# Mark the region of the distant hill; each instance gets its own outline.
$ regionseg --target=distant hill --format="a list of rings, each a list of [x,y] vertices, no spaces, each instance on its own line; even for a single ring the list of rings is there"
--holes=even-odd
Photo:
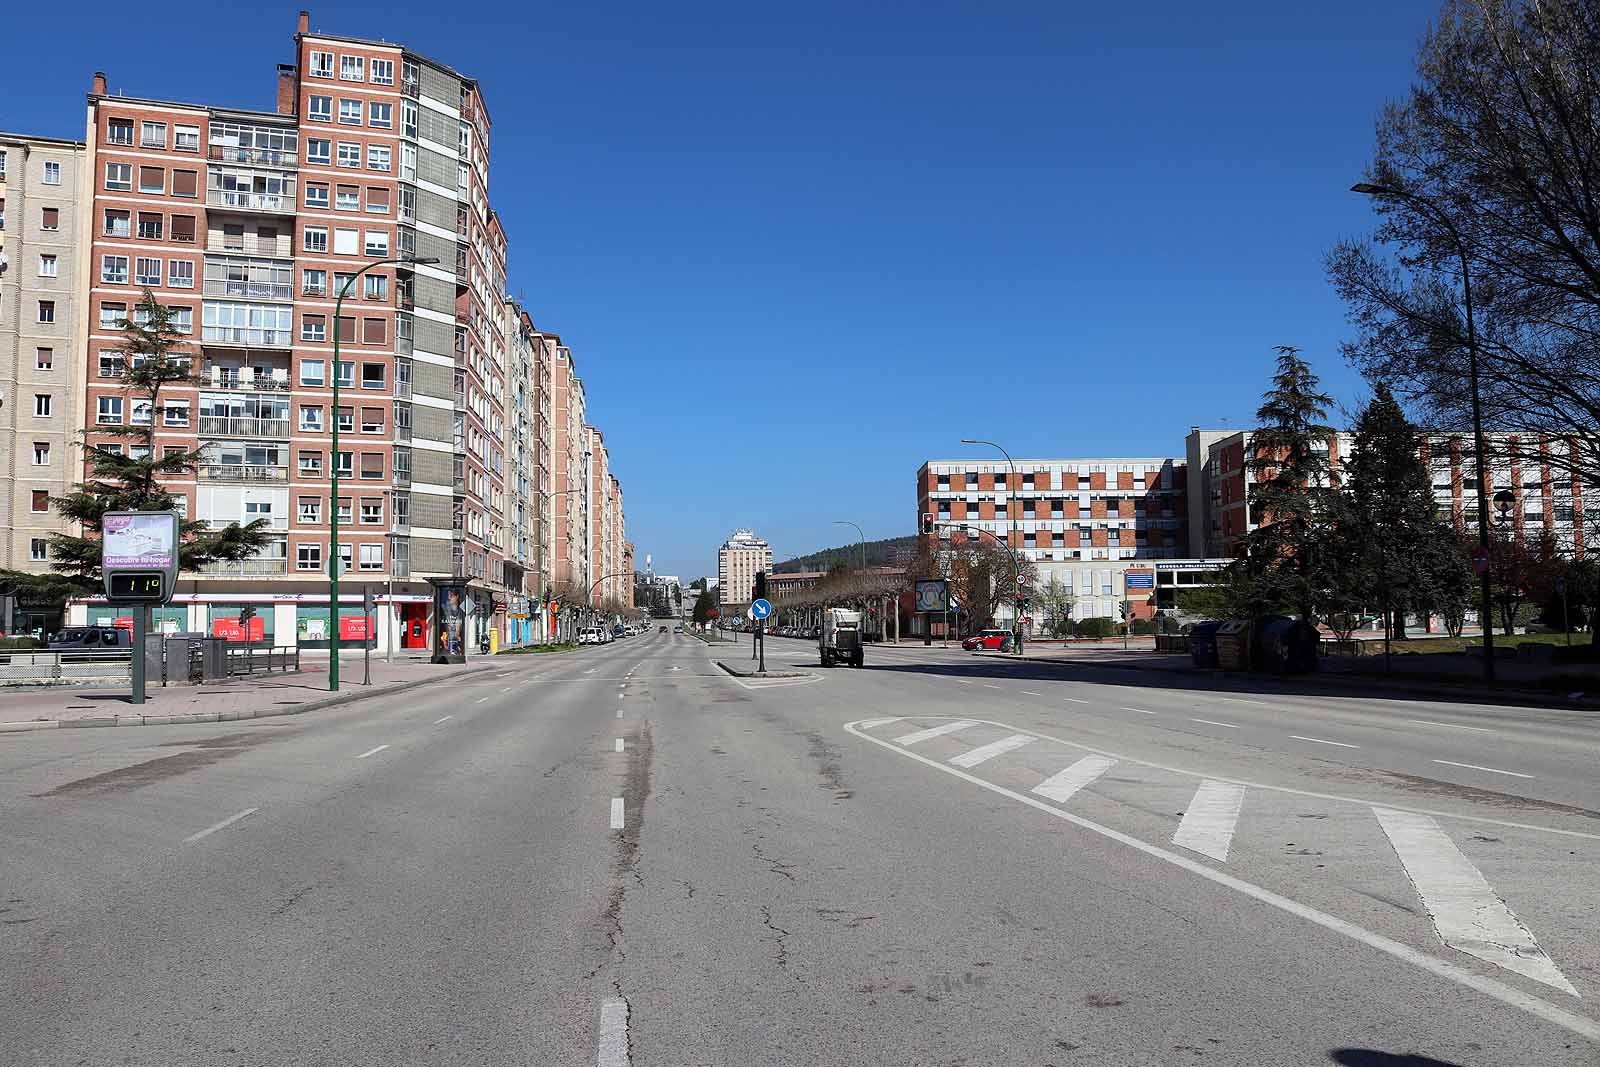
[[[860,567],[862,548],[860,541],[819,551],[777,563],[774,568],[775,573],[786,573],[810,571],[827,571],[840,564],[852,567]],[[915,555],[917,539],[916,534],[865,542],[867,567],[886,566],[899,562],[901,557]]]

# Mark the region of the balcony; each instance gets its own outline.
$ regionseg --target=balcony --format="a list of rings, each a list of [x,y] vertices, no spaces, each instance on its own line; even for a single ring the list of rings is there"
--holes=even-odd
[[[290,435],[290,421],[286,418],[281,419],[252,417],[210,416],[203,415],[198,418],[201,435],[216,435],[238,437],[262,437],[287,439]]]
[[[411,426],[404,426],[396,425],[394,429],[394,441],[397,443],[408,443],[412,441],[413,435],[413,431]]]
[[[230,237],[218,229],[210,229],[208,233],[206,252],[244,254],[284,259],[292,256],[287,236],[268,238],[262,238],[252,233]]]
[[[202,333],[202,343],[208,345],[228,345],[263,348],[290,349],[293,342],[293,331],[289,329],[273,329],[257,327],[204,326]]]
[[[297,207],[295,194],[261,193],[244,190],[208,189],[207,205],[215,209],[292,215]]]
[[[210,297],[224,297],[274,301],[290,301],[293,297],[293,284],[229,279],[206,279],[203,288],[203,295]]]
[[[203,480],[231,482],[288,482],[288,466],[269,466],[245,464],[202,464],[197,468],[199,477]]]
[[[242,577],[282,575],[287,574],[287,560],[283,558],[257,558],[238,561],[212,562],[199,568],[199,573],[206,576]]]
[[[288,366],[270,366],[252,365],[233,367],[211,364],[206,367],[201,376],[200,383],[203,387],[213,389],[256,391],[288,391],[291,387]]]
[[[250,148],[213,144],[209,146],[208,155],[209,160],[231,163],[249,164],[288,169],[296,168],[298,160],[296,152],[292,152],[258,148]]]
[[[410,471],[396,469],[392,472],[391,479],[391,483],[394,488],[410,488],[412,479]]]

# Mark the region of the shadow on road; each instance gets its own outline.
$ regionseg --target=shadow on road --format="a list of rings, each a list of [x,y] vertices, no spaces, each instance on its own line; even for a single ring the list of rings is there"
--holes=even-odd
[[[1397,1054],[1368,1049],[1344,1048],[1333,1050],[1330,1054],[1330,1060],[1345,1067],[1462,1067],[1457,1063],[1414,1054]]]

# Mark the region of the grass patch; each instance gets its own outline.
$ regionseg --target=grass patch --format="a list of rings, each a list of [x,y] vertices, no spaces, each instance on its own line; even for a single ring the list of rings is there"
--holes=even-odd
[[[1481,648],[1482,636],[1468,636],[1459,638],[1448,637],[1398,640],[1392,642],[1391,647],[1394,653],[1418,653],[1422,654],[1457,653]],[[1513,647],[1523,644],[1547,644],[1565,647],[1568,635],[1553,633],[1504,635],[1496,633],[1494,637],[1495,647]],[[1586,633],[1575,633],[1571,635],[1573,647],[1578,647],[1589,644],[1593,636]],[[1382,655],[1382,641],[1363,642],[1376,654]]]
[[[501,650],[498,655],[516,655],[573,651],[579,647],[575,642],[558,643],[524,646]]]

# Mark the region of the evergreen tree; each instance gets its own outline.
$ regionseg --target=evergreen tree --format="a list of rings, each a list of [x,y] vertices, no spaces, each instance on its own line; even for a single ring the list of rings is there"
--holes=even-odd
[[[711,612],[716,606],[716,602],[711,592],[701,589],[692,609],[692,622],[703,625],[709,621]]]

